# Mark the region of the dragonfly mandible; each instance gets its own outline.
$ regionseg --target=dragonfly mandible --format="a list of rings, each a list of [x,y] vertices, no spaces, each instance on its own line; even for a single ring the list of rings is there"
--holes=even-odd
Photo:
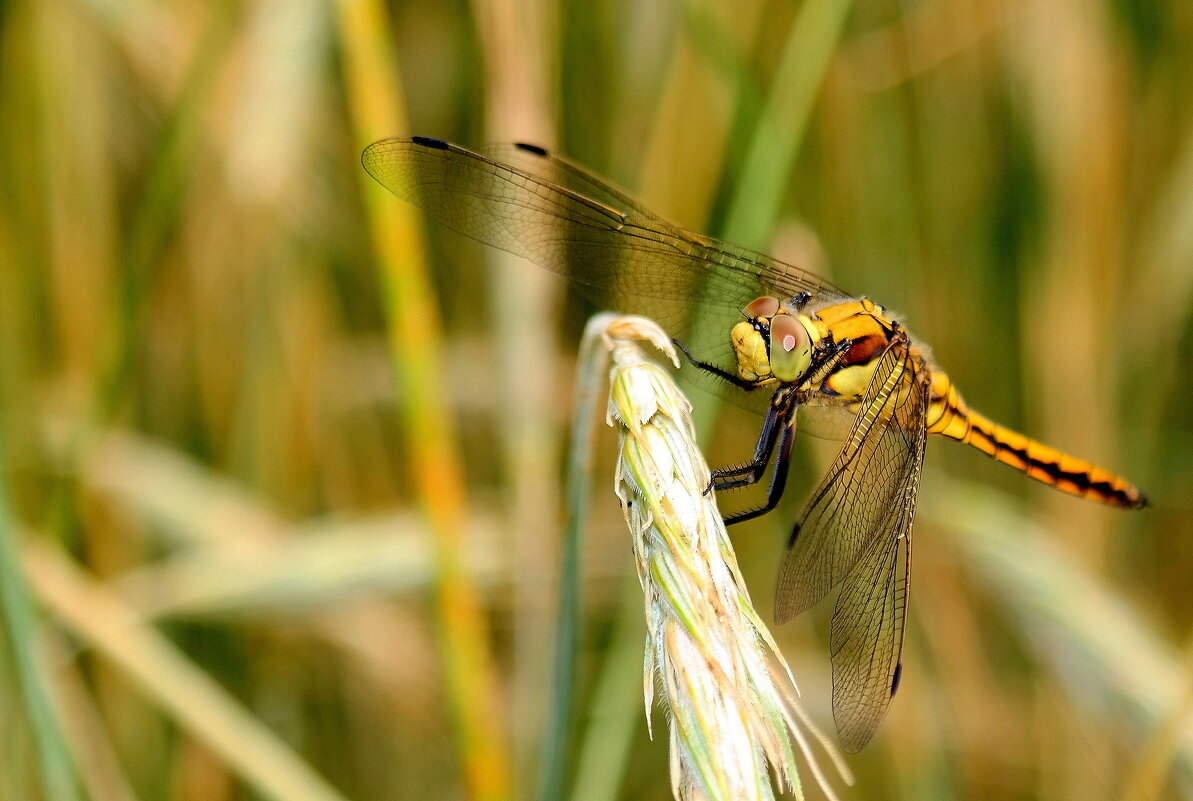
[[[1125,479],[997,424],[967,407],[949,378],[885,308],[795,266],[675,226],[586,169],[533,145],[515,144],[477,153],[438,139],[413,137],[380,140],[363,151],[362,166],[381,184],[457,232],[527,259],[570,280],[579,290],[628,312],[649,315],[674,332],[718,328],[720,344],[696,356],[683,348],[692,365],[721,383],[769,398],[754,456],[742,466],[713,472],[712,486],[721,491],[759,482],[774,461],[765,504],[727,517],[729,525],[773,510],[783,493],[797,425],[845,442],[792,529],[779,571],[774,615],[780,624],[810,607],[840,584],[830,630],[834,715],[843,748],[856,753],[873,737],[899,685],[910,574],[912,526],[927,436],[935,434],[965,443],[1037,480],[1068,493],[1123,508],[1139,509],[1148,501]]]

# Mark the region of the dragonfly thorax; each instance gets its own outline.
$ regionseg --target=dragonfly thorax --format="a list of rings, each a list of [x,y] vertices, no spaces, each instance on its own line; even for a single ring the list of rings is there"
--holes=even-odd
[[[761,297],[750,303],[745,310],[746,319],[736,324],[731,331],[731,341],[736,355],[740,377],[748,381],[763,383],[774,381],[787,383],[799,381],[807,372],[811,364],[814,341],[820,339],[810,318],[797,314],[794,304],[782,304],[775,297]]]

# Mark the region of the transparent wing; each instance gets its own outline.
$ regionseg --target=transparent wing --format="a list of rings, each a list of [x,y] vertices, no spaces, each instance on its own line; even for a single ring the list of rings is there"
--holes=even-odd
[[[928,393],[926,369],[913,360],[905,340],[896,339],[880,358],[851,434],[794,529],[780,569],[776,601],[776,619],[781,623],[816,603],[838,583],[844,582],[834,611],[830,644],[833,666],[834,712],[843,747],[853,753],[868,742],[882,719],[898,683],[910,565],[910,535],[925,445]]]
[[[911,548],[910,530],[915,506],[914,493],[917,476],[908,487],[908,497],[897,517],[893,518],[887,538],[864,555],[846,580],[839,595],[831,624],[830,649],[833,668],[833,708],[842,748],[855,754],[870,741],[883,719],[900,681],[906,605],[910,582]]]
[[[511,145],[492,150],[493,158],[438,140],[417,137],[385,139],[368,146],[361,158],[367,172],[396,195],[419,206],[443,224],[474,239],[528,259],[574,282],[581,292],[622,312],[650,315],[677,336],[685,336],[696,323],[717,328],[721,342],[744,306],[763,293],[789,297],[805,290],[817,295],[847,296],[816,275],[765,256],[696,234],[667,222],[618,189],[572,163],[529,145]]]

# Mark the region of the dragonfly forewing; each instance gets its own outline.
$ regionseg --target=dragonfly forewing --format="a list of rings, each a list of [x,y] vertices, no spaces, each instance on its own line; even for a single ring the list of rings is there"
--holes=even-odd
[[[765,256],[672,225],[617,188],[571,162],[532,146],[512,145],[491,151],[496,158],[434,139],[411,137],[380,140],[366,148],[361,159],[367,172],[396,195],[422,208],[433,218],[464,235],[528,259],[572,282],[582,294],[619,311],[649,315],[681,340],[710,331],[699,339],[717,344],[713,353],[701,353],[708,359],[732,364],[732,352],[725,334],[747,304],[763,293],[789,297],[805,291],[829,297],[846,296],[819,276]]]

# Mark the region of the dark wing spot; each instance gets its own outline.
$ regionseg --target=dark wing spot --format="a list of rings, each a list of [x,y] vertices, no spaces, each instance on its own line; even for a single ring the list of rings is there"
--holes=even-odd
[[[798,523],[794,525],[794,526],[788,540],[787,545],[787,549],[793,547],[797,539],[800,532],[800,524]]]
[[[448,150],[450,145],[446,142],[436,138],[420,136],[414,136],[411,140],[414,144],[435,149],[444,150]]]
[[[892,679],[890,692],[891,696],[895,695],[901,680],[902,665],[899,661],[894,671]]]
[[[540,156],[545,157],[549,154],[547,150],[539,146],[527,143],[516,143],[515,148]]]

